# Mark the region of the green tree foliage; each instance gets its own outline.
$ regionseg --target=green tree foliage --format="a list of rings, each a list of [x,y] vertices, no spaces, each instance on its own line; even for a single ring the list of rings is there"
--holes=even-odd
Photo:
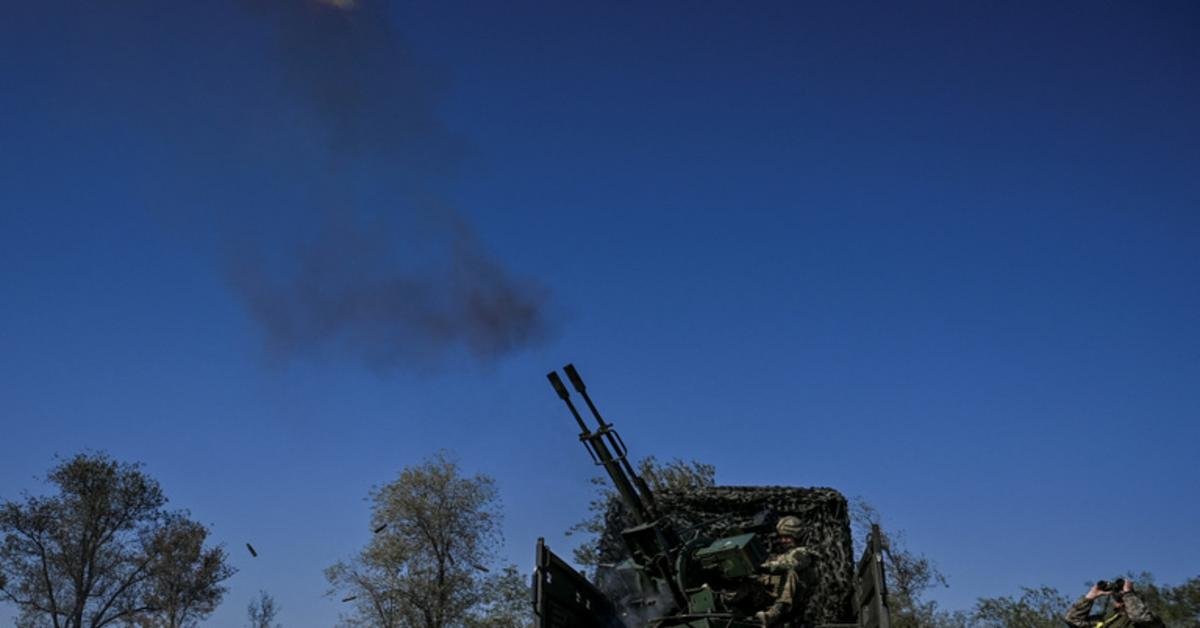
[[[680,459],[674,459],[666,463],[660,464],[654,456],[648,456],[640,461],[637,467],[638,472],[652,490],[656,492],[666,492],[692,490],[705,487],[715,486],[715,466],[695,461],[684,461]]]
[[[687,490],[715,486],[715,466],[705,463],[676,459],[660,464],[653,455],[640,460],[636,467],[638,473],[653,492],[665,492]],[[609,477],[605,475],[591,478],[590,482],[596,487],[596,494],[589,504],[589,514],[587,518],[571,526],[566,532],[567,536],[579,535],[583,537],[579,545],[572,550],[574,561],[579,565],[594,567],[599,563],[597,544],[605,528],[605,519],[611,508],[620,498]]]
[[[486,578],[483,584],[483,603],[476,613],[466,622],[467,628],[527,628],[532,625],[531,616],[532,611],[529,579],[523,576],[515,566],[509,565],[504,567],[500,573]]]
[[[260,590],[258,596],[250,602],[247,608],[247,615],[249,622],[249,628],[271,628],[279,609],[273,597],[265,591]],[[280,628],[279,624],[275,624],[273,628]]]
[[[973,625],[982,628],[1005,628],[1017,626],[1031,628],[1060,628],[1064,625],[1063,617],[1073,601],[1054,588],[1046,586],[1036,588],[1023,587],[1020,597],[979,598],[972,613]]]
[[[482,625],[525,625],[503,623],[515,619],[510,610],[522,602],[528,610],[528,591],[512,583],[521,579],[514,566],[493,575],[487,567],[501,543],[499,502],[494,480],[486,475],[465,476],[457,464],[442,452],[421,464],[403,469],[396,480],[371,490],[372,528],[379,530],[357,556],[328,567],[325,575],[331,586],[330,595],[341,596],[353,608],[340,619],[343,626],[370,626],[374,628],[455,628]],[[506,596],[515,596],[519,587],[519,602]]]
[[[157,482],[143,473],[139,465],[118,462],[102,454],[80,454],[52,468],[46,479],[57,491],[45,497],[23,496],[23,500],[0,503],[0,600],[16,604],[20,611],[19,625],[32,627],[97,628],[112,624],[179,627],[194,625],[217,607],[225,591],[221,583],[233,574],[221,548],[203,548],[208,531],[179,512],[169,513],[163,508],[167,500]]]
[[[153,537],[150,545],[151,565],[145,593],[146,605],[151,608],[138,623],[147,628],[180,628],[194,625],[214,611],[226,592],[221,583],[233,575],[234,571],[226,562],[226,555],[222,547],[203,547],[209,532],[204,526],[178,513],[164,515],[161,529]]]

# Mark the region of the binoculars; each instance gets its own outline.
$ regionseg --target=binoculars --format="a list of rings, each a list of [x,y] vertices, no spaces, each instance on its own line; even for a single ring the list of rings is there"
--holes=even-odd
[[[1123,578],[1119,578],[1112,581],[1108,581],[1102,580],[1096,583],[1096,588],[1101,591],[1108,592],[1120,592],[1124,589],[1125,581]]]

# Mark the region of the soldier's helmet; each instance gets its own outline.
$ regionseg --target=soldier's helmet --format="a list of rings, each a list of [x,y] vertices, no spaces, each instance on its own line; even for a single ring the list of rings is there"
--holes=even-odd
[[[791,537],[799,540],[804,534],[804,530],[801,520],[795,516],[786,516],[779,519],[776,525],[776,530],[779,535]]]

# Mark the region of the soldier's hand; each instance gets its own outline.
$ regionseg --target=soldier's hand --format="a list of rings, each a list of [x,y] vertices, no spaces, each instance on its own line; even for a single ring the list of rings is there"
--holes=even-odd
[[[759,621],[764,628],[768,627],[768,622],[767,615],[765,611],[758,611],[753,616],[756,621]]]
[[[1085,595],[1086,599],[1093,600],[1099,597],[1111,595],[1111,591],[1106,591],[1099,589],[1097,585],[1093,585],[1089,591]]]

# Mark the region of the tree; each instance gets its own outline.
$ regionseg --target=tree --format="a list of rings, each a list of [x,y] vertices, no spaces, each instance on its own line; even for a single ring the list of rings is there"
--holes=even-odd
[[[1125,578],[1133,581],[1136,590],[1149,607],[1167,626],[1183,628],[1200,628],[1200,576],[1193,577],[1176,586],[1159,585],[1152,574],[1147,572],[1136,574],[1131,573],[1126,574]]]
[[[701,462],[676,459],[661,465],[653,455],[640,460],[636,467],[639,474],[653,492],[663,492],[682,491],[715,486],[715,466]],[[587,567],[594,567],[600,563],[597,544],[605,529],[606,517],[612,507],[620,499],[608,476],[597,476],[589,480],[597,489],[596,497],[589,502],[589,514],[587,518],[571,526],[565,533],[569,536],[580,534],[585,535],[580,544],[571,551],[576,563]]]
[[[203,547],[209,531],[202,525],[188,519],[180,513],[164,515],[162,528],[155,534],[149,547],[152,560],[145,594],[146,606],[151,609],[139,624],[148,628],[180,628],[194,625],[214,611],[227,590],[220,584],[233,575],[234,570],[226,564],[226,555],[222,547]]]
[[[857,548],[866,547],[867,535],[872,526],[878,524],[883,533],[885,575],[887,580],[888,600],[892,623],[897,628],[911,628],[948,627],[964,625],[965,617],[960,613],[949,613],[938,608],[936,602],[924,599],[927,591],[935,586],[948,587],[947,580],[934,563],[923,555],[915,554],[908,549],[901,531],[887,532],[881,523],[882,518],[877,509],[860,497],[851,501],[851,518]]]
[[[515,566],[507,565],[500,573],[485,580],[483,593],[484,603],[476,614],[467,621],[468,628],[527,628],[532,625],[531,616],[532,610],[530,600],[529,579],[523,576]]]
[[[250,602],[247,608],[247,613],[249,621],[249,628],[272,628],[272,624],[279,610],[272,596],[265,591],[260,591],[258,597]],[[280,628],[277,623],[274,628]]]
[[[503,580],[509,570],[491,578],[487,567],[501,542],[499,502],[494,480],[486,475],[464,476],[458,466],[444,451],[416,466],[403,469],[395,481],[371,490],[373,538],[355,558],[337,563],[326,570],[331,595],[341,595],[354,609],[341,619],[344,626],[447,628],[469,626],[481,621],[490,626],[489,613],[504,613],[511,588]],[[520,600],[529,599],[522,590]]]
[[[1004,628],[1020,626],[1026,628],[1062,628],[1064,615],[1072,601],[1052,587],[1044,586],[1038,588],[1023,587],[1021,597],[980,598],[977,602],[973,613],[974,625],[983,628]]]
[[[234,572],[225,565],[223,550],[202,548],[208,531],[182,514],[164,511],[166,499],[158,483],[143,473],[139,465],[118,462],[104,454],[80,454],[51,469],[46,480],[57,488],[57,493],[46,497],[25,496],[22,503],[7,501],[0,505],[0,534],[4,534],[0,554],[0,600],[18,605],[21,626],[65,628],[97,628],[114,623],[179,627],[193,624],[214,610],[225,590],[219,585]]]

